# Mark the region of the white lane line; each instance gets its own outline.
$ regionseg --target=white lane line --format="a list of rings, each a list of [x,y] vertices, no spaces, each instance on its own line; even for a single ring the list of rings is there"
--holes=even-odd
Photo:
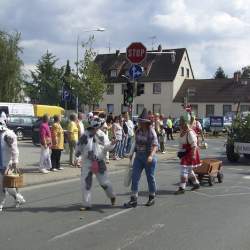
[[[80,181],[80,176],[76,177],[74,177],[70,179],[56,181],[56,179],[54,182],[52,181],[48,183],[37,184],[36,186],[36,184],[25,187],[22,188],[22,191],[34,190],[39,189],[46,187],[49,187],[58,185],[65,184],[73,182]],[[109,172],[108,175],[113,175],[124,172],[127,169],[121,169],[123,170],[112,171],[114,172]]]
[[[211,195],[205,193],[194,191],[191,192],[194,193],[208,198],[212,198],[215,196]]]
[[[57,240],[65,237],[77,232],[85,229],[89,227],[91,227],[98,224],[112,219],[113,218],[118,216],[129,212],[135,208],[129,208],[110,215],[98,220],[92,222],[81,226],[74,229],[66,232],[62,234],[55,236],[49,240],[47,241],[49,242]]]
[[[229,167],[231,168],[226,168],[226,169],[239,171],[243,171],[245,169],[239,168],[235,168]]]
[[[126,248],[130,246],[136,242],[137,241],[144,239],[146,237],[151,235],[156,232],[156,230],[163,228],[166,225],[162,224],[154,224],[154,226],[153,224],[149,230],[146,230],[130,238],[126,239],[124,244],[120,247],[117,248],[117,250],[121,250]]]
[[[230,196],[245,195],[250,195],[250,192],[246,193],[231,193],[227,194],[215,195],[212,196],[216,197],[225,197]]]

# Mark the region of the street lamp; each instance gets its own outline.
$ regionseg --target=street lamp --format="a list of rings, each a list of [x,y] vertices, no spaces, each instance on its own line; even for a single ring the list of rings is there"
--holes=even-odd
[[[76,70],[77,76],[78,78],[79,64],[79,33],[77,36],[77,55],[76,66]],[[95,32],[93,31],[100,32],[104,32],[106,29],[102,27],[98,27],[94,29],[84,30],[81,32]]]
[[[78,79],[79,75],[78,76],[79,69],[79,34],[77,34],[77,53],[76,68],[76,73]],[[100,32],[104,32],[106,29],[102,27],[97,27],[97,28],[86,30],[81,31],[84,32],[95,32],[93,31]],[[78,107],[79,103],[78,94],[76,97],[76,111],[78,114]]]

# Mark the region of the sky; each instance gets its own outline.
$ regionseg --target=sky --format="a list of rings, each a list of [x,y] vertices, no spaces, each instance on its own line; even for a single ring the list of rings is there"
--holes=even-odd
[[[226,74],[231,77],[234,71],[239,70],[243,67],[250,64],[250,0],[141,0],[8,0],[0,0],[0,30],[11,32],[17,31],[21,33],[21,46],[23,50],[22,58],[24,62],[24,71],[28,72],[34,68],[40,58],[48,50],[59,58],[58,65],[64,65],[69,58],[72,68],[76,59],[76,47],[77,35],[81,41],[86,41],[91,34],[95,35],[94,49],[99,53],[109,53],[109,49],[113,54],[118,48],[122,53],[131,42],[140,41],[149,49],[156,48],[160,43],[164,49],[175,48],[187,48],[195,78],[212,78],[218,66],[222,66]],[[105,32],[89,31],[104,26]],[[83,57],[83,50],[80,50],[80,56]]]

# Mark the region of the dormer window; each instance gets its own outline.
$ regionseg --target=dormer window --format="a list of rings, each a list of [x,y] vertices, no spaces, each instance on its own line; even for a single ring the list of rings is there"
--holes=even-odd
[[[111,78],[113,78],[117,77],[117,71],[118,70],[115,69],[111,70],[110,74]]]

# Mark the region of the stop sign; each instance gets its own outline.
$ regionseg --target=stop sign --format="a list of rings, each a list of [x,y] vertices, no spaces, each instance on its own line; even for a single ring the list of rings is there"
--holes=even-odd
[[[135,42],[133,43],[132,43],[127,47],[126,52],[127,59],[132,63],[134,64],[138,64],[142,62],[145,59],[147,51],[146,47],[140,42]]]

